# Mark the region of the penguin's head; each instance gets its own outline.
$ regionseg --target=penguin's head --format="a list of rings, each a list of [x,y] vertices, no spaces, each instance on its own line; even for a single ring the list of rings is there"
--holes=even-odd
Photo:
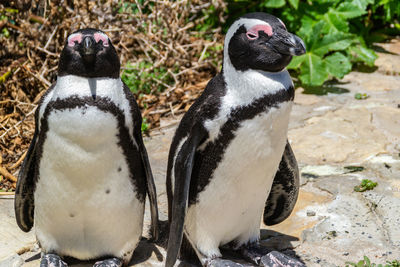
[[[280,19],[272,15],[260,12],[246,14],[241,17],[232,24],[227,33],[225,38],[224,57],[224,64],[232,64],[235,69],[239,71],[245,71],[251,69],[272,72],[278,72],[284,69],[290,63],[292,56],[304,54],[306,52],[304,43],[299,37],[287,31],[286,27]]]
[[[77,31],[69,35],[60,57],[58,71],[58,76],[71,75],[76,75],[91,78],[102,77],[119,78],[120,62],[117,53],[108,36],[103,32],[99,30],[90,28],[86,28]]]

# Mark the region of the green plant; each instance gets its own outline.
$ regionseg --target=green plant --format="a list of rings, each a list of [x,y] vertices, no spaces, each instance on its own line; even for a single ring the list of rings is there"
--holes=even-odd
[[[354,187],[354,191],[359,192],[363,192],[365,191],[374,189],[378,184],[377,182],[374,182],[368,179],[363,179],[360,184]]]
[[[387,261],[385,265],[381,264],[379,264],[371,263],[370,259],[366,256],[364,256],[362,260],[358,261],[357,263],[351,262],[346,262],[345,265],[347,267],[351,266],[356,267],[400,267],[400,262],[399,260]]]
[[[354,97],[355,99],[360,100],[364,100],[370,97],[369,96],[369,95],[365,93],[356,93]]]
[[[133,93],[144,93],[148,94],[154,91],[161,92],[166,88],[175,83],[171,73],[169,73],[167,69],[163,67],[155,67],[152,63],[145,61],[141,61],[132,65],[129,61],[123,69],[121,76],[121,78],[127,85]]]
[[[142,123],[141,127],[141,131],[143,132],[147,132],[149,129],[149,124],[147,123],[147,119],[145,118],[144,117]]]
[[[304,40],[307,50],[305,54],[294,58],[288,67],[294,76],[298,77],[301,83],[306,86],[319,86],[329,79],[341,78],[350,71],[355,64],[365,64],[373,67],[377,55],[369,46],[372,42],[377,40],[376,35],[370,33],[386,28],[390,28],[394,23],[394,30],[400,27],[397,20],[400,16],[400,6],[397,0],[320,0],[310,1],[288,0],[266,0],[258,2],[252,1],[234,0],[228,6],[228,13],[234,18],[241,14],[252,11],[263,11],[274,14],[282,19],[290,31],[295,33]],[[228,19],[228,23],[233,22]]]

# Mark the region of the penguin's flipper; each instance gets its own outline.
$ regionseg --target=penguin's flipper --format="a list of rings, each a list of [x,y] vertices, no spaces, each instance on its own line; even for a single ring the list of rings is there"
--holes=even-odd
[[[18,179],[15,192],[15,199],[14,206],[16,218],[17,223],[21,230],[25,232],[29,232],[33,225],[34,221],[34,193],[36,177],[37,174],[36,169],[36,146],[38,133],[37,129],[36,129],[32,140],[23,163],[19,172]]]
[[[172,213],[169,234],[166,262],[165,266],[170,267],[174,266],[182,243],[184,225],[187,208],[188,207],[189,191],[195,155],[197,149],[202,140],[205,135],[205,130],[200,125],[196,124],[192,129],[191,133],[178,152],[174,166],[175,180],[173,187]]]
[[[134,123],[134,137],[138,147],[141,157],[143,167],[145,172],[146,180],[146,191],[148,195],[150,203],[151,217],[151,234],[154,241],[158,240],[159,233],[158,224],[158,214],[157,197],[155,185],[154,180],[151,169],[147,152],[143,142],[142,134],[141,130],[142,118],[139,107],[135,99],[128,86],[123,82],[123,88],[125,96],[129,102],[130,107],[131,111],[131,115]]]
[[[287,142],[277,173],[275,175],[271,190],[265,206],[263,220],[266,225],[274,225],[279,223],[286,219],[291,213],[297,201],[299,189],[299,171],[296,159],[289,143]]]
[[[148,156],[147,151],[144,145],[143,140],[141,133],[139,133],[136,138],[137,138],[143,165],[145,170],[147,190],[146,191],[148,195],[150,203],[151,217],[151,226],[152,240],[157,241],[159,236],[158,221],[158,216],[157,195],[154,180],[152,173]]]

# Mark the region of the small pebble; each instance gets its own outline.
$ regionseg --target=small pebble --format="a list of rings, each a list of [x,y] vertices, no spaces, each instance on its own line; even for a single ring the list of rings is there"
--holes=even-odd
[[[307,210],[306,214],[308,215],[306,216],[315,216],[316,214],[316,212],[311,210]]]
[[[344,252],[343,254],[344,256],[348,256],[349,254],[349,252]]]

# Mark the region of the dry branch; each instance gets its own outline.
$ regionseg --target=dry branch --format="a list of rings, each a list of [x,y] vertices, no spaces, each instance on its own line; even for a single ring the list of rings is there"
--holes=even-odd
[[[4,176],[7,179],[12,182],[17,182],[17,178],[10,173],[4,168],[0,166],[0,174]]]
[[[91,1],[51,1],[31,0],[30,8],[20,9],[18,13],[6,14],[9,19],[0,21],[0,29],[6,28],[10,34],[10,38],[0,35],[0,103],[0,157],[3,169],[16,172],[21,164],[34,132],[34,111],[39,100],[50,85],[55,81],[59,55],[64,45],[68,34],[80,28],[89,27],[102,29],[108,34],[116,48],[121,60],[122,72],[128,62],[135,66],[142,61],[145,66],[138,69],[137,74],[152,74],[164,69],[160,75],[153,75],[146,80],[146,85],[150,84],[150,90],[136,92],[136,98],[150,128],[159,128],[161,117],[186,111],[206,85],[201,83],[208,80],[221,67],[214,62],[221,60],[221,53],[212,49],[213,45],[221,45],[222,37],[220,28],[200,32],[196,31],[196,26],[204,22],[208,15],[206,11],[211,6],[211,1],[199,0],[184,0],[170,1],[166,0],[130,1],[97,0]],[[224,0],[213,0],[212,3],[220,20],[223,21]],[[13,187],[12,178],[0,183],[0,188],[9,189]],[[6,8],[7,1],[3,1],[0,8]],[[202,36],[212,36],[212,40],[205,40]]]

